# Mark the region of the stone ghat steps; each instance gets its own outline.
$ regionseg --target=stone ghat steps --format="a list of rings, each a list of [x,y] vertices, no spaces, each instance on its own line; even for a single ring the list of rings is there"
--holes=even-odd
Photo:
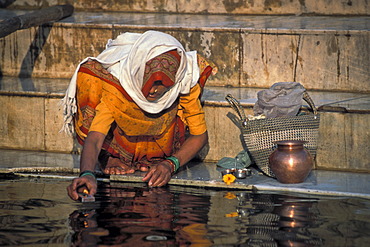
[[[5,1],[1,7],[11,9],[37,9],[51,6],[57,4],[72,4],[76,10],[84,11],[88,10],[98,12],[134,12],[169,13],[228,14],[274,15],[370,15],[369,1],[365,0],[345,0],[341,1],[325,0],[307,0],[303,1],[281,0],[270,0],[236,1],[214,0],[166,0],[168,1],[158,0],[124,1],[120,0],[101,1],[81,0],[76,1],[66,0],[51,0],[47,1],[33,0],[19,0],[15,1]]]
[[[300,193],[298,194],[306,193],[311,196],[316,195],[333,196],[360,197],[370,199],[370,173],[361,173],[336,171],[316,170],[312,171],[303,183],[293,184],[283,184],[252,169],[252,175],[244,179],[239,179],[228,185],[222,181],[221,167],[217,167],[214,162],[189,162],[186,166],[181,168],[170,180],[169,185],[177,185],[187,187],[192,187],[199,192],[202,188],[222,190],[240,190],[258,192],[275,192]],[[75,154],[68,154],[49,152],[44,152],[17,150],[8,150],[0,149],[0,177],[10,179],[22,177],[70,180],[79,175],[79,155]],[[140,172],[135,172],[134,174],[118,175],[112,175],[108,177],[101,177],[98,172],[98,180],[101,182],[107,182],[117,187],[121,187],[123,183],[135,183],[134,186],[141,185],[144,173]]]
[[[59,104],[69,83],[68,79],[27,78],[3,77],[0,81],[0,148],[70,153],[80,153],[80,147],[71,137],[59,132],[63,122],[62,113]],[[316,169],[344,170],[364,172],[370,172],[370,94],[326,91],[309,91],[310,95],[318,108],[321,116],[319,146],[317,153]],[[235,113],[224,98],[230,93],[241,102],[247,115],[252,113],[252,108],[256,100],[256,95],[260,88],[231,87],[222,87],[206,86],[202,97],[209,134],[209,148],[205,150],[204,155],[206,161],[216,161],[224,157],[235,157],[243,148],[240,136],[240,130],[232,120]]]
[[[178,38],[187,50],[195,50],[218,65],[219,73],[208,81],[208,86],[254,87],[267,88],[277,81],[298,81],[310,90],[322,90],[370,93],[370,81],[368,69],[370,67],[369,32],[370,16],[350,17],[309,16],[260,16],[236,15],[174,14],[136,13],[76,12],[72,16],[58,22],[18,31],[0,39],[0,75],[11,76],[54,78],[70,78],[77,64],[86,57],[98,55],[104,48],[107,40],[123,32],[143,32],[147,30],[156,30],[168,33]],[[0,9],[0,19],[26,13],[28,11]]]

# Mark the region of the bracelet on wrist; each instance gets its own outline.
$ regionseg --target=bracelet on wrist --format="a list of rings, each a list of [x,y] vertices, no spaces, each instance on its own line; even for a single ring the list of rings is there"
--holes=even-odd
[[[171,157],[167,157],[166,159],[172,161],[175,167],[174,168],[174,173],[177,172],[177,171],[180,167],[180,163],[178,159],[179,158],[177,158],[174,156],[169,156]]]
[[[171,173],[172,175],[175,171],[175,165],[171,160],[165,159],[164,161],[168,163],[169,165],[170,163],[171,169]]]
[[[92,171],[87,170],[82,172],[79,174],[79,177],[88,176],[88,175],[94,177],[95,180],[96,178],[96,176],[94,172]]]

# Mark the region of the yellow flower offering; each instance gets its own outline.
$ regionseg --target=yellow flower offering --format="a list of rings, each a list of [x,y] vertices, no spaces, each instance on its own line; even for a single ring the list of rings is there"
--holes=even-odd
[[[228,185],[229,185],[235,181],[236,177],[234,175],[230,174],[225,174],[223,177],[223,181]]]
[[[225,215],[225,217],[237,217],[239,214],[236,212],[232,212],[230,213]]]
[[[224,197],[224,198],[229,199],[235,199],[237,197],[234,193],[228,192],[227,192],[225,196]]]

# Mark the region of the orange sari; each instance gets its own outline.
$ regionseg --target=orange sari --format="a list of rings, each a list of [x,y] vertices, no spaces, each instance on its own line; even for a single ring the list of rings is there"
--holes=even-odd
[[[99,158],[100,163],[104,166],[110,156],[115,158],[119,158],[121,162],[130,167],[138,169],[142,166],[146,166],[150,164],[159,162],[166,157],[170,156],[180,148],[185,139],[185,124],[179,116],[182,111],[179,112],[179,102],[181,97],[169,108],[157,114],[149,114],[141,110],[132,100],[120,84],[120,82],[97,62],[90,59],[80,67],[77,80],[77,100],[78,110],[74,118],[77,139],[82,146],[89,131],[97,131],[106,135]],[[201,91],[207,79],[212,72],[212,68],[203,60],[199,60],[202,73],[199,80],[199,84],[194,87],[191,91]],[[201,131],[205,132],[206,127]]]

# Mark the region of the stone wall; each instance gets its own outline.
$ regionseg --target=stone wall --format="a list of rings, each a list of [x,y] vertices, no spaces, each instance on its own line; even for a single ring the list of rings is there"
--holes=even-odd
[[[80,0],[76,1],[68,0],[47,0],[42,1],[36,0],[17,0],[4,5],[3,7],[14,8],[22,8],[33,9],[43,7],[47,7],[53,5],[71,3],[78,11],[111,11],[134,12],[155,12],[178,13],[199,13],[222,14],[242,14],[265,15],[369,15],[370,11],[368,0],[345,0],[341,1],[325,0],[307,0],[303,1],[281,0],[208,0],[201,1],[195,0],[141,0],[131,1],[109,0],[102,1]]]
[[[301,30],[287,32],[283,30],[257,30],[226,28],[222,29],[214,28],[201,29],[193,28],[159,27],[155,30],[167,32],[177,38],[187,50],[196,50],[201,54],[215,63],[220,72],[209,80],[208,85],[213,86],[252,87],[268,88],[274,83],[280,81],[298,81],[310,90],[330,90],[335,91],[370,92],[370,75],[368,71],[370,64],[370,32],[330,31],[311,31]],[[0,39],[0,70],[3,75],[12,76],[58,78],[70,78],[79,62],[86,57],[98,55],[104,48],[108,39],[116,37],[120,32],[145,32],[148,27],[129,27],[124,25],[102,24],[87,25],[79,24],[59,23],[52,26],[46,25],[41,28],[34,28],[18,31]]]

